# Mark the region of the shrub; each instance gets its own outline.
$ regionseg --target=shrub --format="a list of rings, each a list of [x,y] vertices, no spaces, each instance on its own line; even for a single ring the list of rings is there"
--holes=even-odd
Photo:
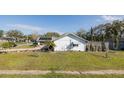
[[[54,42],[50,41],[49,41],[45,42],[45,43],[48,48],[48,50],[54,51],[54,47],[56,46]]]
[[[39,44],[37,42],[33,42],[32,46],[37,46]]]
[[[14,42],[6,42],[2,44],[1,47],[4,48],[9,48],[17,46]]]

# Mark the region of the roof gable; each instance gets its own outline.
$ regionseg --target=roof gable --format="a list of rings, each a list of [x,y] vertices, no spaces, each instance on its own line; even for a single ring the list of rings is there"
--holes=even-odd
[[[53,41],[55,41],[60,39],[66,36],[72,36],[82,41],[87,42],[89,40],[86,40],[82,38],[81,38],[78,36],[72,33],[68,33],[64,34],[58,38]]]

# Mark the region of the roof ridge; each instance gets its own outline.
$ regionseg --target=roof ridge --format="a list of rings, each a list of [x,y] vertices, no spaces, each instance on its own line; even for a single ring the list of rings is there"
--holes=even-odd
[[[73,33],[66,33],[64,34],[58,38],[53,41],[55,41],[61,38],[70,34],[73,35],[78,38],[85,41],[89,41],[85,39],[80,37]]]

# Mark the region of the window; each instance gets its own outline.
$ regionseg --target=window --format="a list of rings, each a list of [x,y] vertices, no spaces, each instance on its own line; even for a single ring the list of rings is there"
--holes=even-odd
[[[74,47],[79,45],[77,44],[73,44]]]

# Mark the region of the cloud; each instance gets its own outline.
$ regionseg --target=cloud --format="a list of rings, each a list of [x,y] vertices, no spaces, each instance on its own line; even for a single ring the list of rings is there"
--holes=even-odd
[[[19,24],[7,24],[8,29],[16,29],[24,32],[29,34],[30,33],[37,33],[42,34],[48,32],[57,32],[61,34],[63,33],[57,30],[53,30],[49,28],[45,28],[31,25]]]
[[[110,23],[115,20],[123,20],[124,18],[124,16],[111,15],[100,15],[102,16],[98,16],[98,17],[95,21],[93,25],[94,26],[101,24],[104,24],[109,22]]]
[[[116,16],[104,15],[102,15],[101,18],[105,21],[111,21],[118,20],[122,20],[122,17]]]
[[[18,24],[9,24],[6,26],[10,29],[15,29],[24,30],[37,31],[35,32],[39,31],[42,31],[43,29],[43,28],[30,25]]]

